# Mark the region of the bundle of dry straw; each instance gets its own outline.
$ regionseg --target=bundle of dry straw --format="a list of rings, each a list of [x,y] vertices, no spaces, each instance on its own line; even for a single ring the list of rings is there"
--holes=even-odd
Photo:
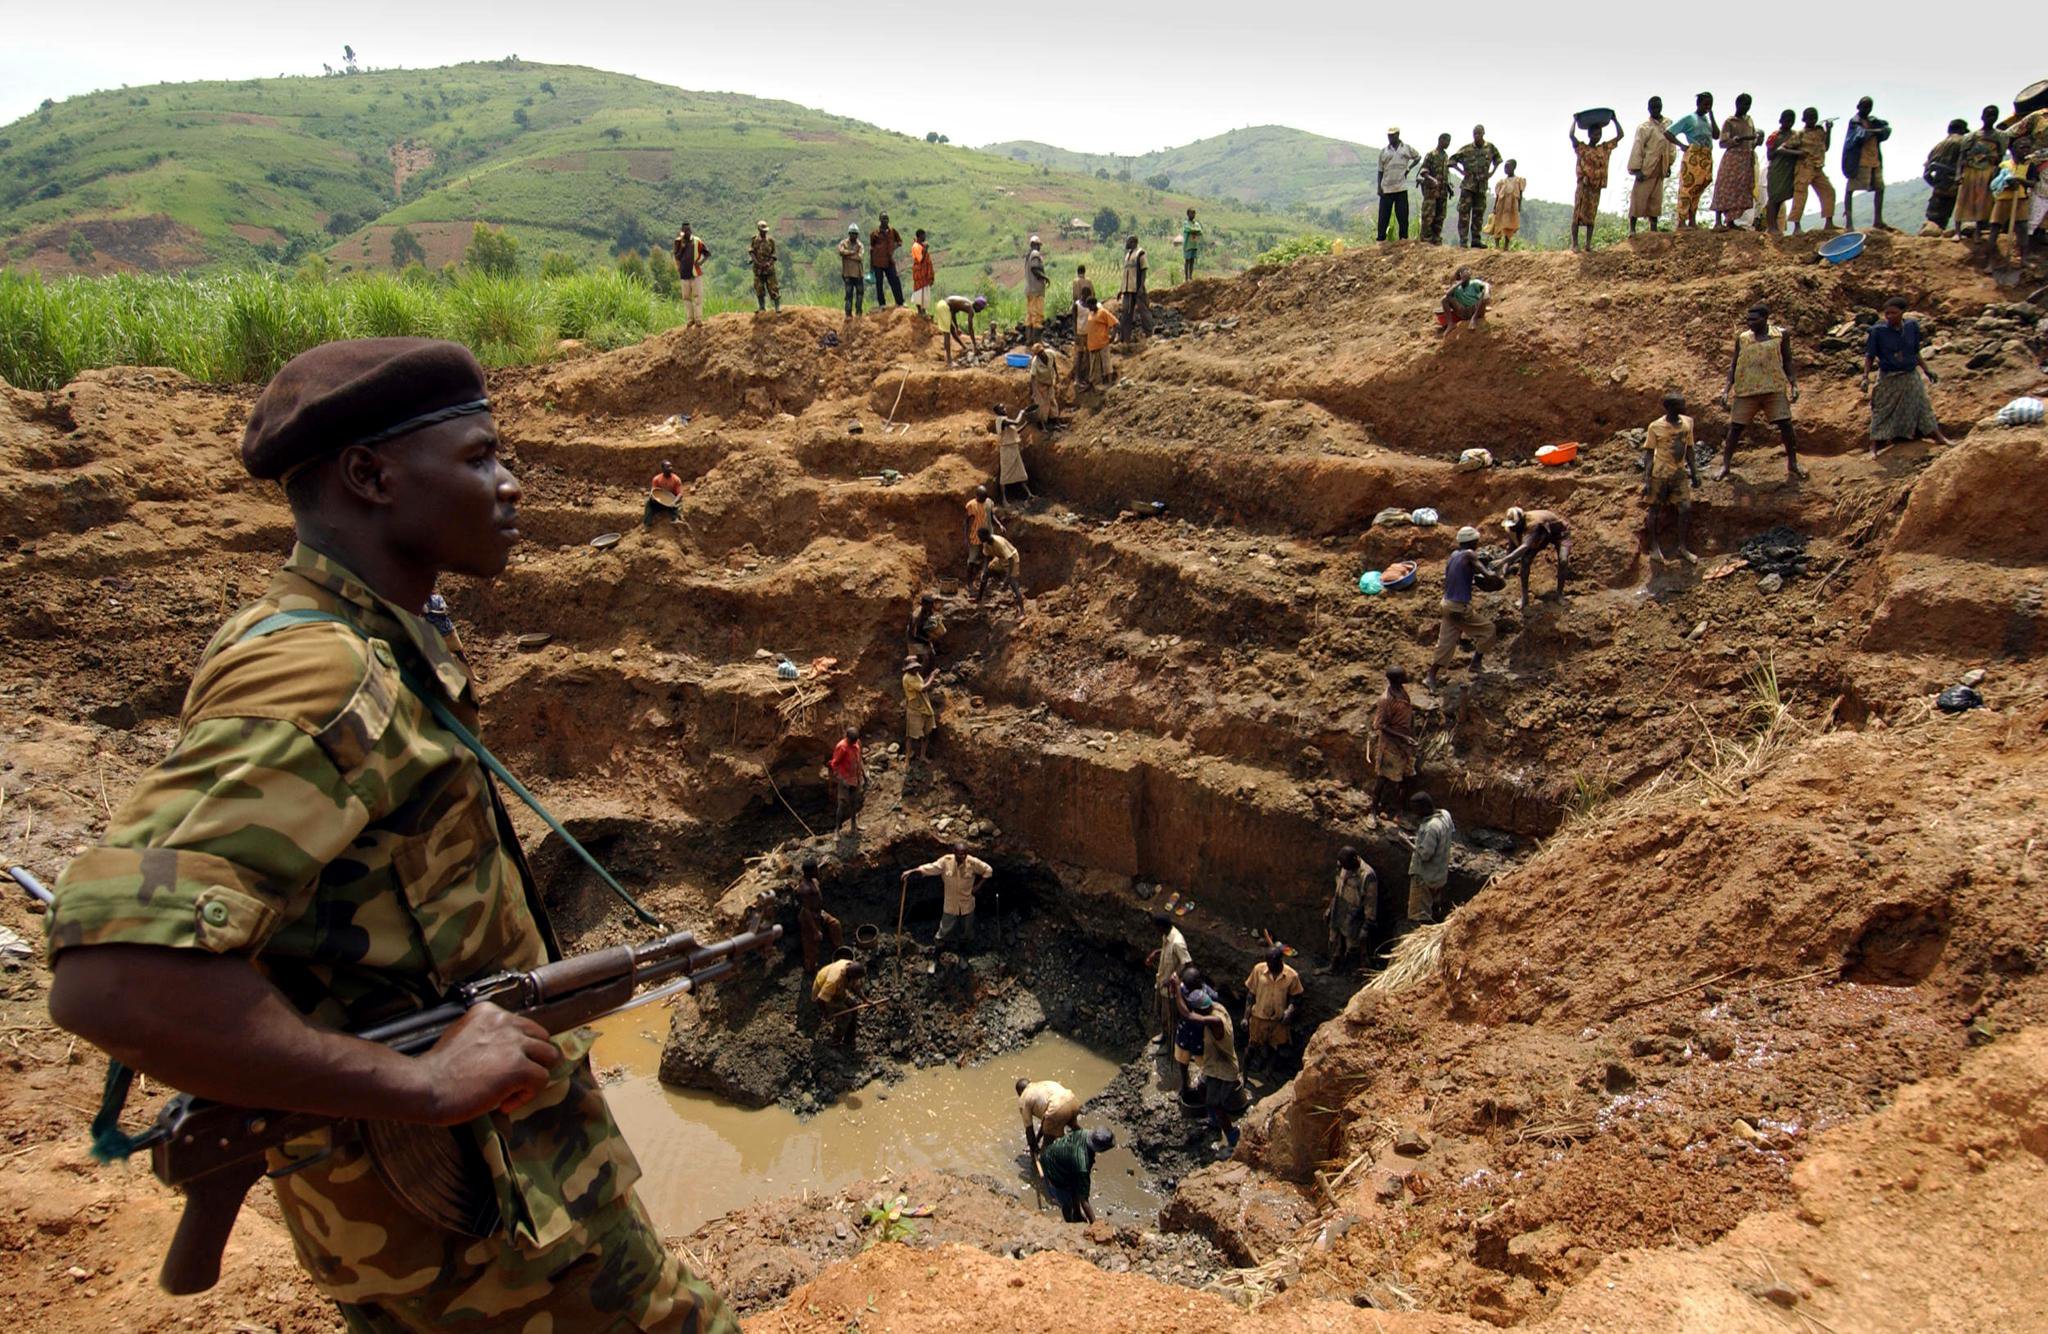
[[[1401,938],[1392,949],[1387,966],[1366,983],[1367,989],[1391,991],[1400,990],[1433,979],[1441,968],[1443,942],[1448,923],[1435,923],[1417,927]]]

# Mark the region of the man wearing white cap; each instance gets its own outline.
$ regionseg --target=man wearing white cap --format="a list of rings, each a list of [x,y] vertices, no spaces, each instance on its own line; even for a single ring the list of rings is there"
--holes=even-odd
[[[1398,221],[1399,240],[1409,238],[1409,194],[1420,155],[1402,140],[1399,126],[1388,128],[1387,147],[1380,151],[1378,162],[1378,210],[1377,241],[1385,243],[1390,221]]]
[[[1479,672],[1483,655],[1498,633],[1495,623],[1472,607],[1476,582],[1483,578],[1492,581],[1497,578],[1476,551],[1480,536],[1478,529],[1465,525],[1456,534],[1457,548],[1446,562],[1438,645],[1424,685],[1433,691],[1437,688],[1439,673],[1453,662],[1460,638],[1470,639],[1473,651],[1471,665],[1475,675]]]
[[[1034,233],[1029,238],[1026,260],[1025,298],[1026,312],[1024,333],[1027,344],[1035,342],[1044,323],[1045,294],[1048,284],[1040,237]]]
[[[844,290],[844,313],[850,318],[863,312],[865,283],[864,251],[858,224],[849,224],[845,238],[836,248],[842,267],[842,279]]]

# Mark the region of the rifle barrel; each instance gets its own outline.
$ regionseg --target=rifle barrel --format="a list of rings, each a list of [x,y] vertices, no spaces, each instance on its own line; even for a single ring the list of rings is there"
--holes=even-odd
[[[6,873],[25,892],[33,899],[47,907],[54,906],[54,896],[27,868],[20,866],[11,866],[6,869]]]

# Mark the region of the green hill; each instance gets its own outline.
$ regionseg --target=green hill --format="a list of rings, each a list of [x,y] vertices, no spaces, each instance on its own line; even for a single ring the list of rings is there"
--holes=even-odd
[[[891,132],[780,101],[700,93],[591,69],[504,61],[426,70],[159,85],[73,97],[0,129],[0,258],[48,273],[151,271],[295,260],[323,251],[341,268],[389,267],[401,225],[419,242],[431,267],[459,258],[478,219],[509,229],[530,262],[552,249],[584,262],[629,248],[662,247],[686,217],[713,248],[712,276],[739,273],[756,217],[768,218],[785,250],[789,278],[837,281],[830,249],[853,221],[866,228],[885,209],[906,236],[922,225],[941,253],[942,283],[1017,280],[1027,234],[1040,231],[1056,256],[1078,257],[1094,238],[1058,239],[1064,225],[1107,209],[1160,245],[1190,203],[1203,209],[1216,267],[1239,269],[1299,224],[1254,206],[1222,206],[1192,194],[1044,168]]]

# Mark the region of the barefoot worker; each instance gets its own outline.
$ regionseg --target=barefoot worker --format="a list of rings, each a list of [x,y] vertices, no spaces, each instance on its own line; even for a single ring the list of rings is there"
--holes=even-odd
[[[918,656],[906,657],[902,668],[901,683],[906,709],[906,740],[904,753],[906,761],[927,758],[930,738],[938,725],[936,711],[928,694],[938,675],[936,666],[926,670]]]
[[[1027,1150],[1035,1159],[1043,1146],[1059,1139],[1076,1124],[1081,1108],[1080,1099],[1064,1085],[1054,1080],[1031,1081],[1019,1076],[1015,1083]]]
[[[1231,1019],[1226,1008],[1206,989],[1196,992],[1185,1004],[1186,1015],[1203,1030],[1200,1066],[1203,1077],[1203,1099],[1210,1128],[1221,1136],[1220,1148],[1226,1156],[1236,1148],[1240,1134],[1235,1123],[1244,1106],[1242,1078]]]
[[[843,945],[843,928],[840,919],[825,909],[818,863],[814,860],[806,860],[802,865],[796,893],[798,905],[797,924],[806,976],[814,976],[821,965],[826,942],[836,951]]]
[[[900,879],[905,892],[911,876],[922,875],[939,877],[942,885],[942,917],[933,944],[945,945],[957,936],[964,935],[971,946],[975,941],[976,893],[994,872],[990,864],[969,854],[965,843],[955,843],[949,854],[903,872]]]
[[[948,314],[948,326],[944,340],[944,347],[947,369],[952,369],[954,348],[958,345],[963,361],[969,352],[977,349],[976,319],[987,307],[987,299],[981,295],[970,297],[955,294],[947,296],[943,302]],[[960,323],[963,314],[967,320],[964,331]]]
[[[486,1310],[502,1328],[738,1333],[718,1295],[683,1270],[633,1193],[640,1172],[587,1061],[588,1029],[560,1034],[485,1002],[418,1056],[346,1034],[418,1008],[454,981],[534,968],[559,955],[552,927],[479,758],[443,720],[478,729],[478,701],[467,662],[414,615],[444,572],[488,581],[503,572],[516,541],[521,486],[503,465],[481,366],[454,342],[388,337],[322,344],[287,362],[251,409],[240,456],[252,478],[283,483],[298,542],[258,599],[232,616],[201,657],[172,754],[144,775],[95,847],[65,869],[48,920],[52,1019],[150,1079],[235,1106],[443,1127],[482,1149],[474,1183],[505,1207],[474,1237],[426,1221],[380,1176],[359,1139],[322,1128],[273,1151],[270,1187],[301,1264],[354,1330],[456,1329]],[[569,1272],[608,1276],[604,1283],[549,1281]]]
[[[1684,395],[1672,390],[1663,396],[1664,414],[1646,426],[1643,462],[1646,509],[1644,548],[1657,559],[1671,560],[1659,538],[1661,513],[1678,536],[1678,557],[1691,564],[1698,560],[1687,544],[1692,493],[1699,485],[1693,418],[1684,414]]]
[[[834,832],[843,823],[850,822],[853,833],[858,834],[858,812],[862,803],[867,776],[857,727],[849,725],[831,753],[827,768],[833,796],[832,811]]]
[[[1375,871],[1352,846],[1340,849],[1332,897],[1325,913],[1329,937],[1330,957],[1324,973],[1338,972],[1363,951],[1377,906],[1378,888]]]
[[[1526,511],[1520,507],[1510,507],[1501,526],[1514,546],[1502,560],[1499,569],[1504,573],[1520,568],[1520,610],[1527,609],[1530,572],[1536,555],[1547,548],[1553,552],[1556,566],[1556,586],[1551,596],[1561,600],[1564,595],[1571,544],[1569,527],[1561,515],[1547,510]]]
[[[1008,539],[985,528],[980,536],[985,558],[975,589],[974,602],[979,605],[991,579],[1000,579],[1012,591],[1019,613],[1025,609],[1018,573],[1020,565],[1020,552]]]
[[[1262,962],[1253,966],[1243,985],[1248,997],[1247,1018],[1247,1047],[1243,1064],[1246,1074],[1277,1067],[1282,1051],[1291,1044],[1291,1027],[1304,987],[1297,971],[1286,963],[1284,948],[1274,945]]]
[[[1159,934],[1160,946],[1146,956],[1146,964],[1155,967],[1154,994],[1154,1020],[1157,1026],[1155,1041],[1164,1046],[1172,1041],[1176,1016],[1173,994],[1181,970],[1190,964],[1190,955],[1185,939],[1174,924],[1172,916],[1164,911],[1152,915],[1152,923]]]
[[[1493,584],[1496,578],[1476,552],[1480,533],[1468,525],[1456,533],[1457,548],[1446,562],[1437,648],[1425,680],[1425,688],[1436,691],[1441,672],[1453,662],[1460,639],[1470,639],[1472,646],[1471,668],[1475,676],[1481,671],[1483,655],[1498,633],[1496,623],[1474,607],[1475,588],[1483,577]]]
[[[1460,324],[1469,322],[1476,328],[1483,327],[1490,302],[1490,285],[1474,276],[1470,266],[1461,266],[1454,274],[1454,283],[1443,298],[1436,316],[1440,337],[1446,337]]]
[[[998,404],[991,408],[994,417],[990,430],[998,436],[998,494],[1000,503],[1005,506],[1010,505],[1009,486],[1018,484],[1023,490],[1026,500],[1035,498],[1028,484],[1029,475],[1023,460],[1021,431],[1027,416],[1021,412],[1013,417],[1007,414],[1006,406]]]
[[[652,477],[648,496],[643,513],[643,528],[650,528],[657,517],[664,515],[672,522],[680,522],[680,501],[683,489],[683,480],[674,470],[671,462],[664,459],[658,473]]]
[[[1945,448],[1951,443],[1939,427],[1926,387],[1939,379],[1924,359],[1919,321],[1904,318],[1907,304],[1903,297],[1895,296],[1886,301],[1881,320],[1870,327],[1860,388],[1870,399],[1870,448],[1873,458],[1889,443],[1930,437]],[[1869,379],[1873,368],[1880,373],[1874,392]]]
[[[1455,827],[1449,812],[1437,806],[1429,792],[1417,792],[1410,800],[1410,809],[1419,822],[1412,841],[1409,874],[1407,929],[1434,921],[1442,910],[1442,901],[1447,882]]]
[[[1768,306],[1758,302],[1746,312],[1746,328],[1737,333],[1723,400],[1729,411],[1729,424],[1720,465],[1714,480],[1725,480],[1730,475],[1735,451],[1745,428],[1759,416],[1777,425],[1783,443],[1789,483],[1807,476],[1799,464],[1790,408],[1799,399],[1790,336],[1783,328],[1770,324]]]
[[[833,1041],[842,1048],[853,1048],[856,1039],[859,1013],[864,997],[866,969],[858,960],[836,960],[824,965],[814,975],[811,988],[812,1001],[825,1022],[831,1025]]]
[[[1085,1222],[1092,1225],[1097,1219],[1090,1203],[1093,1164],[1098,1156],[1114,1147],[1114,1135],[1101,1126],[1085,1132],[1076,1127],[1067,1130],[1059,1139],[1047,1144],[1038,1158],[1047,1191],[1061,1208],[1064,1221],[1071,1223]]]
[[[1392,816],[1398,814],[1403,785],[1416,773],[1418,748],[1414,734],[1414,708],[1406,687],[1407,677],[1404,667],[1395,664],[1385,670],[1386,685],[1375,711],[1376,745],[1374,759],[1376,778],[1372,802],[1374,811]]]

